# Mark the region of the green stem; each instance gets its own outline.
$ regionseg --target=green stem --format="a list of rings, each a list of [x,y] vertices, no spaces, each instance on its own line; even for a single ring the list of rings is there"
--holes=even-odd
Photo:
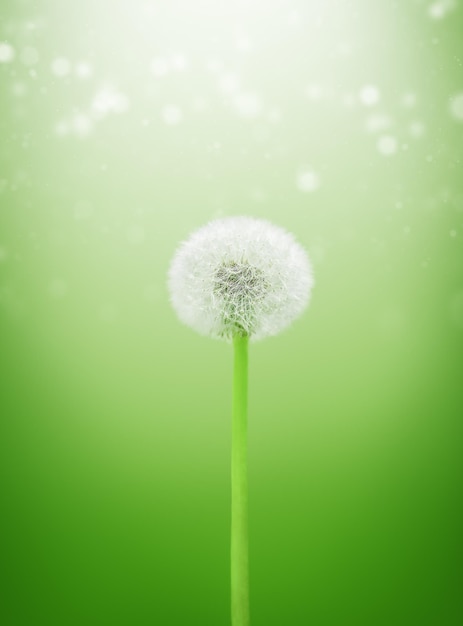
[[[249,626],[249,581],[248,558],[248,492],[247,469],[247,408],[248,374],[248,336],[236,334],[233,339],[234,351],[232,434],[231,487],[231,617],[232,626]]]

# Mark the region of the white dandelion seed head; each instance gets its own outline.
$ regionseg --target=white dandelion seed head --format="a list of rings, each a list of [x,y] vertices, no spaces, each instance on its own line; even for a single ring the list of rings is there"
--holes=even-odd
[[[172,304],[180,320],[201,334],[228,341],[235,335],[249,335],[252,341],[278,334],[303,312],[308,303],[311,289],[314,283],[311,264],[306,253],[291,234],[267,221],[248,217],[230,217],[215,220],[196,231],[177,250],[169,269],[168,284]]]

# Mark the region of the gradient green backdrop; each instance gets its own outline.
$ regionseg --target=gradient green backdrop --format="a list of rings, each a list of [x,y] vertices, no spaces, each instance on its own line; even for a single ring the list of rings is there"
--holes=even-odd
[[[314,260],[316,283],[309,311],[284,334],[252,346],[250,358],[250,485],[251,609],[253,626],[455,626],[462,623],[461,552],[461,424],[463,409],[463,3],[446,0],[183,1],[101,0],[3,0],[0,9],[0,233],[1,595],[0,622],[6,626],[229,625],[229,490],[231,346],[198,336],[178,322],[167,300],[166,273],[176,246],[193,229],[218,216],[245,214],[269,219],[293,232]]]

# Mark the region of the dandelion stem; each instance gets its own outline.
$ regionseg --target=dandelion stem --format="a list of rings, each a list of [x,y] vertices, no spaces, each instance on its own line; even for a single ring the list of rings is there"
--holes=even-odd
[[[234,350],[232,432],[231,487],[231,618],[232,626],[249,626],[249,580],[248,557],[248,491],[247,468],[247,408],[248,374],[248,335],[236,334],[233,339]]]

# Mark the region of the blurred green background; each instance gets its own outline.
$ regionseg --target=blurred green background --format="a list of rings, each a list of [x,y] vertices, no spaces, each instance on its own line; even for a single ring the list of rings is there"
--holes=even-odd
[[[167,300],[166,273],[176,246],[194,229],[218,216],[246,214],[266,218],[293,232],[312,257],[317,281],[309,311],[284,334],[252,346],[250,392],[250,479],[251,607],[253,625],[454,626],[461,623],[461,451],[463,400],[463,2],[454,0],[313,0],[221,1],[3,0],[0,10],[0,263],[1,565],[3,580],[0,623],[12,626],[229,624],[229,489],[231,346],[198,336],[178,322]]]

